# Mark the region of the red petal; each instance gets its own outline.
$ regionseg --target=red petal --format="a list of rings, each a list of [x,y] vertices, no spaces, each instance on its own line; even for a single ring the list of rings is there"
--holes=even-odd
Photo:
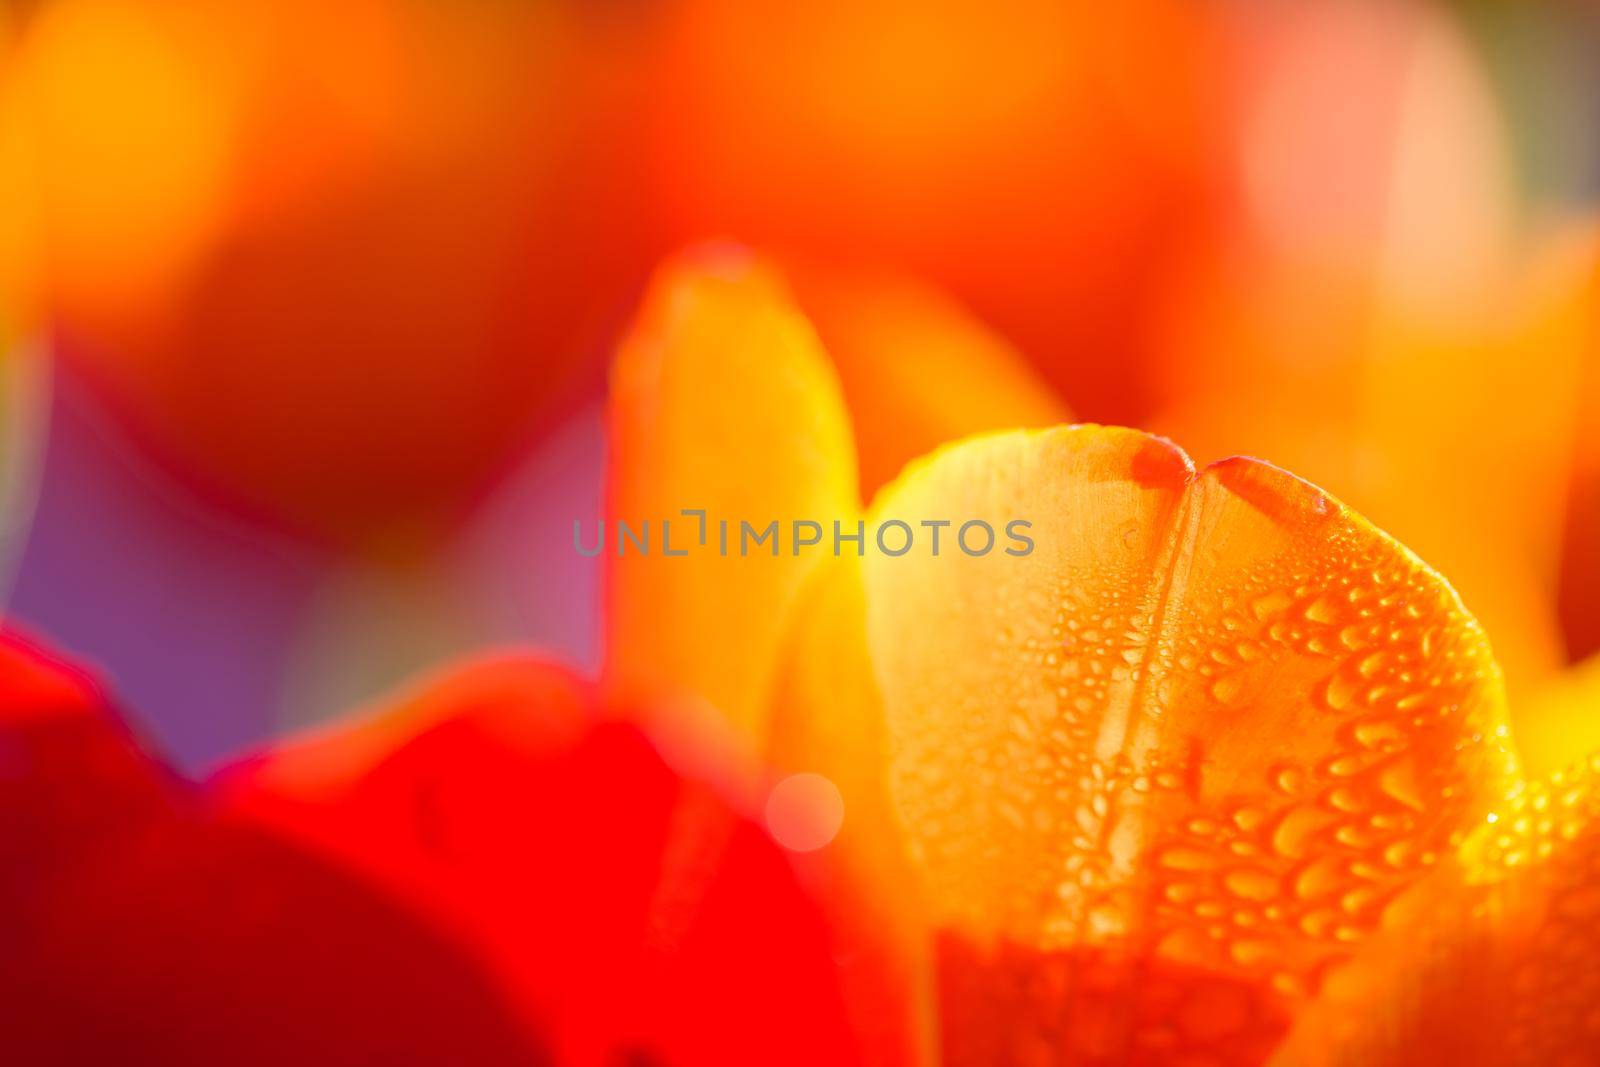
[[[542,1020],[562,1063],[616,1063],[619,1056],[666,1064],[807,1064],[856,1062],[820,913],[804,893],[782,854],[760,829],[711,788],[678,775],[634,726],[608,720],[581,731],[584,690],[569,675],[532,660],[475,666],[437,682],[385,715],[265,758],[226,777],[221,785],[238,809],[295,835],[419,904],[480,947],[532,1016]]]
[[[90,677],[12,634],[0,634],[0,1061],[35,1064],[334,1064],[427,1062],[520,1065],[545,1062],[476,963],[443,933],[345,872],[255,827],[214,818],[134,742]]]

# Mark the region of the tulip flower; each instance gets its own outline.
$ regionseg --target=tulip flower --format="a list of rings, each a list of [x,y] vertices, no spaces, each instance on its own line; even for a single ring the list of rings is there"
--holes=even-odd
[[[633,525],[691,507],[733,524],[797,515],[871,529],[932,519],[1028,520],[1035,549],[1019,556],[847,541],[816,554],[797,542],[743,557],[694,541],[682,559],[611,547],[607,682],[691,718],[716,709],[777,766],[834,784],[843,824],[821,851],[860,875],[852,894],[832,898],[832,937],[912,986],[855,1013],[898,1018],[949,1064],[1051,1063],[1368,1063],[1363,1050],[1396,1051],[1392,1063],[1456,1062],[1408,1039],[1473,1013],[1509,960],[1523,963],[1525,989],[1462,1034],[1517,1023],[1471,1062],[1585,1062],[1593,969],[1561,932],[1583,918],[1592,814],[1587,772],[1523,773],[1490,640],[1438,573],[1327,493],[1257,459],[1230,458],[1199,469],[1170,442],[1136,431],[1093,426],[977,434],[913,462],[865,506],[855,497],[854,410],[816,330],[770,268],[721,256],[664,269],[613,371],[610,514]],[[1293,1058],[1305,1048],[1355,1049],[1343,1059]],[[1558,997],[1550,1033],[1538,1034],[1542,997]],[[857,998],[885,988],[857,972]],[[1406,998],[1372,994],[1377,974]],[[1584,739],[1565,733],[1570,761]]]
[[[58,0],[0,12],[0,551],[23,510],[36,375],[23,342],[40,332],[142,445],[231,506],[370,555],[415,559],[585,383],[600,331],[659,246],[728,232],[776,251],[771,261],[729,244],[695,246],[658,270],[611,366],[605,522],[574,530],[574,553],[604,558],[602,669],[592,680],[526,652],[459,664],[314,733],[273,742],[195,783],[157,757],[89,672],[0,629],[0,1059],[45,1063],[444,1063],[672,1067],[730,1064],[1160,1067],[1577,1067],[1600,1058],[1600,658],[1564,669],[1599,643],[1600,446],[1591,229],[1524,230],[1501,111],[1459,22],[1426,5],[1220,5],[696,0],[634,6],[141,0]],[[357,642],[333,641],[314,662],[359,662]]]
[[[238,1044],[273,1059],[378,1047],[421,1061],[469,1048],[476,1062],[761,1062],[1166,1063],[1206,1056],[1226,1062],[1414,1062],[1456,1046],[1498,1063],[1583,1050],[1586,966],[1555,934],[1583,916],[1590,787],[1584,769],[1528,779],[1517,770],[1499,672],[1482,631],[1434,571],[1325,493],[1257,460],[1230,459],[1199,470],[1171,443],[1137,431],[1091,426],[982,433],[996,423],[1051,420],[1049,402],[1012,354],[952,306],[904,283],[790,284],[777,269],[727,247],[692,252],[664,269],[614,369],[611,516],[661,538],[609,545],[607,693],[537,661],[508,659],[452,672],[395,705],[230,767],[204,790],[178,783],[118,727],[90,681],[11,638],[3,680],[14,812],[6,845],[19,945],[8,971],[18,1046],[162,1061]],[[666,556],[665,522],[688,511],[702,528],[806,517],[829,533],[802,540],[791,527],[753,555],[725,556],[705,534]],[[711,708],[737,729],[710,784],[673,769],[628,720],[699,746]],[[899,462],[917,434],[964,438],[912,462],[864,504],[858,488]],[[943,336],[942,357],[920,367],[877,358],[878,344]],[[917,370],[993,388],[966,407],[915,387]],[[1527,977],[1516,995],[1479,1010],[1506,966]],[[1534,1035],[1526,1011],[1566,990],[1552,1028]],[[765,830],[726,799],[765,788]],[[316,1005],[354,987],[371,995],[337,1018]],[[753,750],[779,777],[741,772]],[[996,551],[994,529],[1029,533]],[[393,985],[420,968],[432,985]],[[281,1011],[299,1025],[265,1030]]]
[[[1563,732],[1564,770],[1522,770],[1490,641],[1441,576],[1324,491],[1254,458],[1197,466],[1170,441],[1134,430],[1088,425],[1005,430],[985,423],[1050,417],[1020,361],[952,306],[915,287],[856,278],[833,296],[726,246],[691,252],[663,267],[614,366],[608,517],[629,535],[607,542],[607,660],[598,686],[535,658],[509,657],[451,670],[399,700],[235,764],[202,787],[180,783],[127,734],[85,675],[12,636],[0,656],[8,890],[7,1035],[23,1051],[166,1063],[242,1047],[242,1058],[478,1062],[1303,1064],[1584,1062],[1595,1046],[1589,937],[1595,808],[1585,737]],[[851,367],[884,339],[944,333],[930,371],[995,389],[964,408],[910,387],[913,367],[885,358],[881,377]],[[865,502],[858,486],[899,458],[897,441],[856,431],[869,418],[960,438],[912,460]],[[1593,705],[1582,679],[1560,698],[1579,710]]]

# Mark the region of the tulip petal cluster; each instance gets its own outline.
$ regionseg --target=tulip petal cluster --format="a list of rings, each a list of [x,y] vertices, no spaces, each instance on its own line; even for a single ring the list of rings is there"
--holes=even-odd
[[[3,1042],[24,1062],[635,1064],[1132,1064],[1580,1063],[1600,1049],[1593,962],[1599,771],[1577,734],[1554,732],[1537,749],[1569,745],[1569,759],[1524,771],[1490,640],[1443,577],[1322,489],[1255,458],[1197,465],[1171,441],[1134,429],[1072,424],[1011,350],[957,310],[898,278],[858,277],[829,299],[798,269],[722,245],[689,250],[660,268],[611,370],[606,520],[634,524],[687,509],[741,523],[781,515],[878,528],[934,515],[1028,522],[1029,553],[940,552],[920,538],[898,553],[606,554],[604,664],[592,680],[520,651],[449,668],[378,705],[186,781],[134,734],[94,677],[14,632],[0,644],[0,855],[5,872]],[[1593,705],[1580,676],[1530,720],[1549,723]],[[930,364],[895,363],[894,345],[920,335],[948,338]],[[916,386],[921,373],[964,384],[972,403]]]

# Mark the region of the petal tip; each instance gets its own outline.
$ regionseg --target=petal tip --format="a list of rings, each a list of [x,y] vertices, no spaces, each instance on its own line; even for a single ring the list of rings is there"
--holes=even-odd
[[[688,246],[666,264],[669,273],[692,272],[706,275],[726,281],[740,281],[746,279],[761,266],[762,260],[750,247],[730,239],[712,239]]]
[[[1193,462],[1185,452],[1170,440],[1158,436],[1144,435],[1144,440],[1139,444],[1130,461],[1129,472],[1134,480],[1149,488],[1183,489],[1193,480],[1195,473]]]
[[[1249,456],[1233,456],[1211,463],[1205,472],[1226,489],[1270,518],[1278,521],[1304,523],[1321,521],[1336,514],[1340,508],[1339,504],[1319,487],[1268,462]]]
[[[1189,454],[1169,439],[1135,429],[1089,423],[1080,423],[1036,432],[1050,435],[1075,452],[1093,457],[1092,464],[1102,478],[1133,480],[1145,488],[1181,492],[1195,479],[1195,468]]]

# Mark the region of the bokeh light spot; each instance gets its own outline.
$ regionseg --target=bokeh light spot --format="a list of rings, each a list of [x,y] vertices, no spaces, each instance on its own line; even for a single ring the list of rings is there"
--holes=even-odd
[[[795,852],[808,852],[820,849],[832,841],[841,828],[844,816],[843,799],[837,787],[826,777],[813,773],[801,773],[787,777],[774,786],[768,797],[765,814],[768,831],[778,843]]]

